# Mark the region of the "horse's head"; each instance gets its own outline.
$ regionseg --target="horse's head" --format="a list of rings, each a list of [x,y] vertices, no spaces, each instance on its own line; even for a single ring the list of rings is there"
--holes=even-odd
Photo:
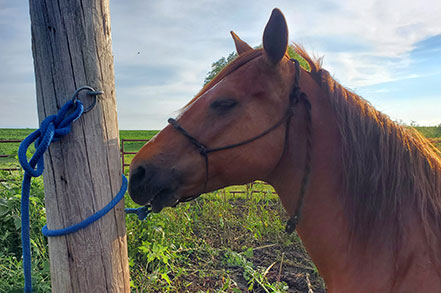
[[[180,201],[197,196],[202,193],[218,189],[229,185],[242,184],[258,179],[266,179],[278,165],[284,151],[287,131],[287,110],[290,106],[290,93],[292,89],[296,68],[287,56],[288,33],[285,19],[281,12],[275,8],[263,33],[263,49],[255,50],[232,33],[239,56],[197,95],[183,110],[177,119],[170,119],[170,124],[145,145],[135,156],[130,167],[130,177],[129,192],[135,202],[142,205],[150,203],[154,211],[160,211],[163,207],[172,206]],[[266,131],[271,130],[257,139],[246,142]],[[228,147],[242,142],[248,143],[234,147]],[[216,150],[226,146],[224,150]]]

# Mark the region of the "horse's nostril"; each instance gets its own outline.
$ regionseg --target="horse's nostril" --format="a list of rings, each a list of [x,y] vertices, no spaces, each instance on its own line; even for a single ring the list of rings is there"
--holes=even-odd
[[[139,166],[132,171],[130,175],[129,184],[129,193],[132,199],[137,203],[141,205],[145,204],[146,198],[145,200],[146,193],[144,181],[145,181],[146,170],[144,166]]]
[[[139,181],[141,179],[145,176],[146,171],[144,167],[140,166],[133,171],[133,172],[130,177],[131,177],[131,180]]]

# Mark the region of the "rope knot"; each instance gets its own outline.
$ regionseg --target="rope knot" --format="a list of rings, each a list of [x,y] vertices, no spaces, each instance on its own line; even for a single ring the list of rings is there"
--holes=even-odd
[[[201,144],[198,145],[198,146],[200,153],[202,156],[206,156],[207,154],[207,147],[205,145]]]
[[[298,104],[300,97],[302,93],[300,88],[298,87],[294,87],[291,91],[290,96],[289,94],[290,106],[292,107]]]
[[[33,177],[38,177],[43,173],[44,165],[43,154],[48,148],[51,142],[57,141],[62,137],[68,134],[71,128],[70,124],[79,118],[83,112],[84,108],[82,103],[79,100],[75,102],[69,101],[59,110],[58,114],[49,116],[43,120],[39,128],[23,140],[19,147],[18,154],[19,161],[26,173]],[[26,153],[32,143],[35,145],[35,152],[29,161],[27,159]],[[74,106],[75,108],[71,114],[67,114]]]
[[[30,229],[29,216],[29,204],[31,181],[31,177],[38,177],[43,173],[44,167],[43,153],[48,149],[51,142],[57,141],[69,133],[71,129],[70,125],[75,121],[84,113],[93,109],[96,103],[96,96],[104,93],[101,91],[96,91],[90,87],[86,86],[80,88],[75,91],[73,98],[63,105],[56,115],[51,115],[42,121],[39,129],[33,132],[23,140],[19,147],[18,154],[19,161],[25,171],[22,185],[21,208],[21,224],[23,265],[25,286],[24,287],[24,292],[32,292],[31,269]],[[121,189],[115,198],[101,210],[79,223],[66,228],[54,230],[49,230],[45,224],[42,231],[45,236],[59,236],[69,234],[86,227],[103,216],[111,209],[122,199],[127,188],[127,180],[123,174]],[[93,95],[94,99],[92,105],[85,110],[83,104],[78,98],[78,93],[84,89],[89,89],[89,95]],[[27,151],[29,147],[34,141],[35,147],[35,152],[29,161],[27,159]]]

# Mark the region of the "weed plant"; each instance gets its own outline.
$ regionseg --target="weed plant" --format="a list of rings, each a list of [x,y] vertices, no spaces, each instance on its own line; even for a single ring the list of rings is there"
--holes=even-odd
[[[166,208],[160,213],[151,215],[144,221],[140,221],[133,215],[126,216],[128,249],[132,292],[208,292],[241,292],[245,289],[258,292],[286,292],[287,285],[282,281],[270,281],[266,276],[267,267],[253,265],[254,249],[271,244],[282,249],[292,249],[300,244],[296,235],[288,235],[283,232],[286,217],[277,197],[267,185],[260,184],[252,187],[247,186],[233,187],[204,195],[192,202],[181,204],[174,208]],[[21,172],[1,172],[1,177],[6,181],[0,183],[0,292],[21,291],[23,286],[20,233],[20,212]],[[31,220],[32,275],[35,292],[50,292],[50,277],[47,240],[41,233],[41,228],[46,222],[44,203],[43,183],[41,178],[37,178],[32,181],[30,202]],[[246,193],[231,195],[229,190],[241,189]],[[126,207],[133,207],[137,206],[126,196]]]
[[[298,293],[312,289],[316,292],[324,292],[324,285],[316,269],[307,256],[296,234],[288,235],[283,231],[287,216],[271,187],[261,183],[251,185],[230,187],[218,191],[206,194],[191,202],[180,204],[175,208],[166,208],[160,213],[151,215],[144,221],[138,221],[136,216],[130,215],[126,217],[129,263],[131,274],[131,287],[133,292],[241,292],[245,291],[262,292],[291,292],[295,286]],[[22,270],[21,245],[20,199],[22,172],[0,172],[0,292],[22,292],[24,279]],[[35,292],[50,292],[50,277],[47,240],[41,233],[41,229],[46,222],[43,181],[41,177],[32,180],[30,203],[32,261],[32,275]],[[0,139],[22,139],[33,130],[8,130],[0,129]],[[150,139],[156,132],[154,131],[121,131],[121,138]],[[433,139],[441,137],[440,127],[423,128],[419,127],[419,131]],[[0,146],[0,154],[16,154],[17,145],[10,147]],[[142,146],[142,142],[127,145],[127,151],[136,151]],[[137,207],[134,203],[126,196],[126,207]],[[239,194],[234,192],[239,190],[243,192]],[[291,283],[293,277],[296,283]]]

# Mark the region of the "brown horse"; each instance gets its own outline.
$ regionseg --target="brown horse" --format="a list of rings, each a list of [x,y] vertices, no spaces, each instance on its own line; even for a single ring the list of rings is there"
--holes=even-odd
[[[150,204],[157,213],[163,208],[226,186],[264,180],[274,186],[293,224],[298,221],[297,231],[326,284],[329,292],[441,292],[441,159],[431,144],[414,131],[398,125],[376,110],[365,100],[338,84],[320,65],[320,61],[313,61],[300,46],[294,45],[297,52],[309,63],[310,71],[302,69],[287,57],[287,25],[281,12],[275,8],[265,29],[262,49],[255,50],[232,33],[239,56],[185,106],[178,118],[169,120],[170,124],[140,150],[132,162],[129,192],[134,201],[142,205]]]

